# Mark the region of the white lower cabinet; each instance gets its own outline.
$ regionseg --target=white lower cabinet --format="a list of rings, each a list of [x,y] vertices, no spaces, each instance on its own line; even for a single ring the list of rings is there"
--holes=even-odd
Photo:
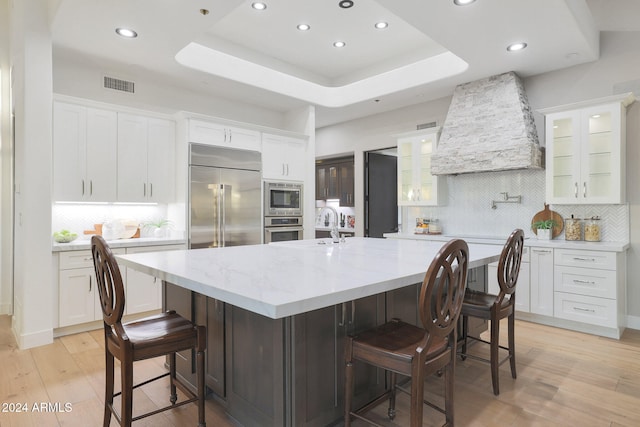
[[[90,249],[79,251],[67,251],[59,253],[58,284],[58,328],[66,327],[103,319],[91,253]],[[125,288],[125,315],[128,315],[161,309],[162,282],[152,276],[127,268],[120,269]],[[184,249],[184,245],[159,245],[151,246],[126,248],[112,248],[113,255],[118,255],[145,252]]]
[[[617,328],[621,326],[620,321],[624,312],[624,300],[623,295],[619,295],[619,290],[625,285],[620,283],[620,269],[618,264],[621,260],[621,256],[614,252],[558,249],[555,254],[555,290],[554,317],[611,328]]]
[[[59,258],[59,294],[58,327],[64,327],[94,321],[102,318],[92,257],[90,250],[61,252]],[[113,249],[113,254],[125,254],[125,249]]]
[[[516,288],[516,303],[515,307],[517,311],[524,312],[530,312],[530,247],[524,247],[523,249],[522,260]],[[497,276],[498,262],[495,262],[488,265],[488,292],[497,296],[499,292],[499,286]]]
[[[530,313],[550,316],[554,316],[554,249],[539,247],[530,247]]]
[[[130,268],[126,268],[127,285],[126,288],[126,301],[125,314],[131,314],[161,309],[162,303],[162,281],[155,277]],[[165,245],[163,246],[154,246],[127,248],[126,253],[129,254],[147,252],[166,251],[184,249],[183,245]]]

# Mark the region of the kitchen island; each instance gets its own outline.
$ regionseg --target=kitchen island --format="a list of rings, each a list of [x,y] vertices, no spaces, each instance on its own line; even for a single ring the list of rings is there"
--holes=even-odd
[[[207,384],[226,406],[229,413],[244,425],[303,426],[328,425],[342,417],[343,385],[343,362],[342,349],[344,336],[383,323],[390,317],[400,317],[414,323],[419,322],[416,309],[418,285],[443,242],[358,238],[348,238],[345,243],[333,244],[324,239],[235,247],[151,253],[117,256],[121,265],[153,275],[165,281],[164,305],[208,327]],[[385,389],[384,373],[372,367],[357,366],[355,403],[364,403]],[[483,266],[498,259],[501,249],[498,245],[471,244],[469,268]],[[192,380],[192,356],[184,353],[179,370],[187,380]]]

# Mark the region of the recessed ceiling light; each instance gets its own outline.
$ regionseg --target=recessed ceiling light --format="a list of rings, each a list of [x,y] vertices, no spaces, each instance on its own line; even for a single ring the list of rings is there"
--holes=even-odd
[[[454,0],[454,4],[460,6],[464,6],[472,3],[476,1],[477,0]]]
[[[600,114],[595,114],[591,116],[592,118],[596,119],[601,117]]]
[[[201,10],[200,8],[200,13],[204,16],[208,15],[210,13],[208,9],[206,9],[202,8]]]
[[[301,31],[306,31],[310,30],[310,25],[306,24],[299,24],[298,26],[297,24],[297,29]]]
[[[267,7],[266,3],[260,2],[255,2],[253,3],[252,4],[252,8],[256,9],[257,10],[265,10]]]
[[[337,41],[333,43],[333,46],[339,48],[346,46],[346,43],[342,41]]]
[[[350,0],[342,0],[339,2],[339,6],[342,8],[351,8],[354,4],[354,2]]]
[[[135,38],[139,35],[135,31],[130,29],[124,28],[118,28],[115,30],[117,34],[123,37],[130,38]]]
[[[378,22],[374,25],[376,29],[384,29],[388,27],[388,23],[386,22],[380,21],[382,22]]]
[[[507,47],[507,51],[519,51],[525,49],[527,46],[527,44],[523,42],[517,42],[519,43],[514,43],[512,44]]]

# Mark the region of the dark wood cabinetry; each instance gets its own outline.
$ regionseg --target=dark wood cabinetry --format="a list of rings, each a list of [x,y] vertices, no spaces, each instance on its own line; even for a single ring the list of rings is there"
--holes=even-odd
[[[340,206],[354,206],[354,161],[352,156],[345,158],[320,160],[316,162],[316,200],[340,199]]]
[[[344,343],[346,335],[356,333],[384,323],[385,317],[385,295],[381,294],[294,316],[293,321],[295,361],[293,367],[294,373],[295,419],[292,425],[309,427],[330,425],[343,416],[344,400]],[[354,405],[363,405],[382,393],[386,385],[384,371],[366,364],[356,364]]]
[[[343,415],[344,393],[344,347],[345,337],[379,325],[394,317],[416,324],[420,322],[417,307],[419,284],[280,319],[272,319],[170,284],[165,284],[163,308],[175,310],[185,317],[207,326],[206,383],[218,399],[224,400],[228,412],[243,425],[312,427],[330,425],[339,421]],[[370,365],[356,363],[354,406],[360,406],[380,395],[386,388],[386,376],[384,371]],[[195,360],[191,351],[180,352],[177,358],[177,373],[195,387]],[[476,277],[480,283],[485,275],[483,267]]]

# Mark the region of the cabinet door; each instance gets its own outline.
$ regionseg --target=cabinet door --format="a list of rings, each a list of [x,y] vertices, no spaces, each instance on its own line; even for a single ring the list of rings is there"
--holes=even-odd
[[[53,108],[53,196],[55,201],[80,201],[83,197],[83,181],[85,177],[86,159],[86,121],[87,111],[86,107],[55,102]]]
[[[206,384],[220,397],[225,397],[225,361],[224,357],[225,335],[224,311],[226,303],[212,298],[207,298],[207,314],[206,325],[207,329],[206,372]]]
[[[126,289],[126,314],[132,314],[155,310],[159,310],[162,305],[162,281],[151,275],[130,268],[126,268],[126,276],[127,280]],[[182,245],[168,245],[166,246],[155,246],[128,248],[126,250],[127,254],[137,253],[166,251],[183,249]]]
[[[166,203],[174,202],[175,192],[174,180],[175,170],[174,160],[175,158],[175,123],[169,120],[150,118],[148,122],[147,165],[147,199],[149,202]]]
[[[123,202],[142,202],[146,201],[147,187],[147,140],[148,136],[147,127],[147,118],[134,115],[119,113],[118,118],[118,201]]]
[[[554,276],[553,249],[541,248],[532,247],[530,253],[530,313],[553,316],[554,288]]]
[[[96,316],[95,287],[96,285],[93,268],[77,268],[79,269],[61,270],[59,273],[59,326],[61,327],[88,322],[96,320]]]
[[[208,122],[197,120],[189,120],[189,142],[212,145],[225,145],[226,141],[226,128],[222,125],[215,123]]]
[[[413,174],[413,142],[409,139],[400,139],[398,142],[398,205],[410,205],[414,200],[415,196],[415,192]]]
[[[340,193],[340,206],[354,206],[354,165],[351,163],[343,163],[338,166],[339,183]]]
[[[326,200],[327,196],[327,191],[328,179],[327,170],[326,166],[318,165],[316,167],[316,200]]]
[[[546,117],[546,139],[547,143],[546,172],[547,195],[552,203],[577,203],[580,195],[578,184],[580,180],[580,114],[576,111],[552,114]]]
[[[163,281],[163,311],[170,310],[174,310],[180,315],[186,319],[194,321],[194,309],[193,296],[191,291]],[[185,379],[188,383],[192,385],[192,389],[195,390],[197,382],[195,372],[195,355],[192,349],[188,349],[176,353],[176,370],[179,376]]]
[[[117,169],[117,112],[89,108],[87,112],[86,182],[85,187],[85,199],[90,201],[111,202],[116,201],[117,181],[116,183]]]
[[[260,151],[260,144],[261,140],[260,136],[260,132],[254,130],[235,127],[227,127],[227,143],[229,147],[241,149]]]
[[[624,183],[624,109],[619,102],[575,110],[550,114],[546,118],[546,136],[547,144],[546,165],[547,198],[549,202],[558,204],[595,203],[623,203],[625,198]]]
[[[581,190],[584,203],[620,203],[624,201],[624,193],[622,189],[622,182],[625,163],[622,159],[621,146],[621,113],[619,104],[594,107],[584,110],[581,119],[583,128],[581,158]]]
[[[398,139],[398,205],[405,206],[422,206],[439,204],[443,196],[441,187],[442,183],[438,181],[438,177],[431,174],[431,156],[436,147],[438,135],[437,131],[425,134],[418,134]]]
[[[306,172],[306,142],[302,140],[275,135],[264,134],[262,141],[262,151],[263,177],[269,179],[273,179],[299,181],[304,181]]]

